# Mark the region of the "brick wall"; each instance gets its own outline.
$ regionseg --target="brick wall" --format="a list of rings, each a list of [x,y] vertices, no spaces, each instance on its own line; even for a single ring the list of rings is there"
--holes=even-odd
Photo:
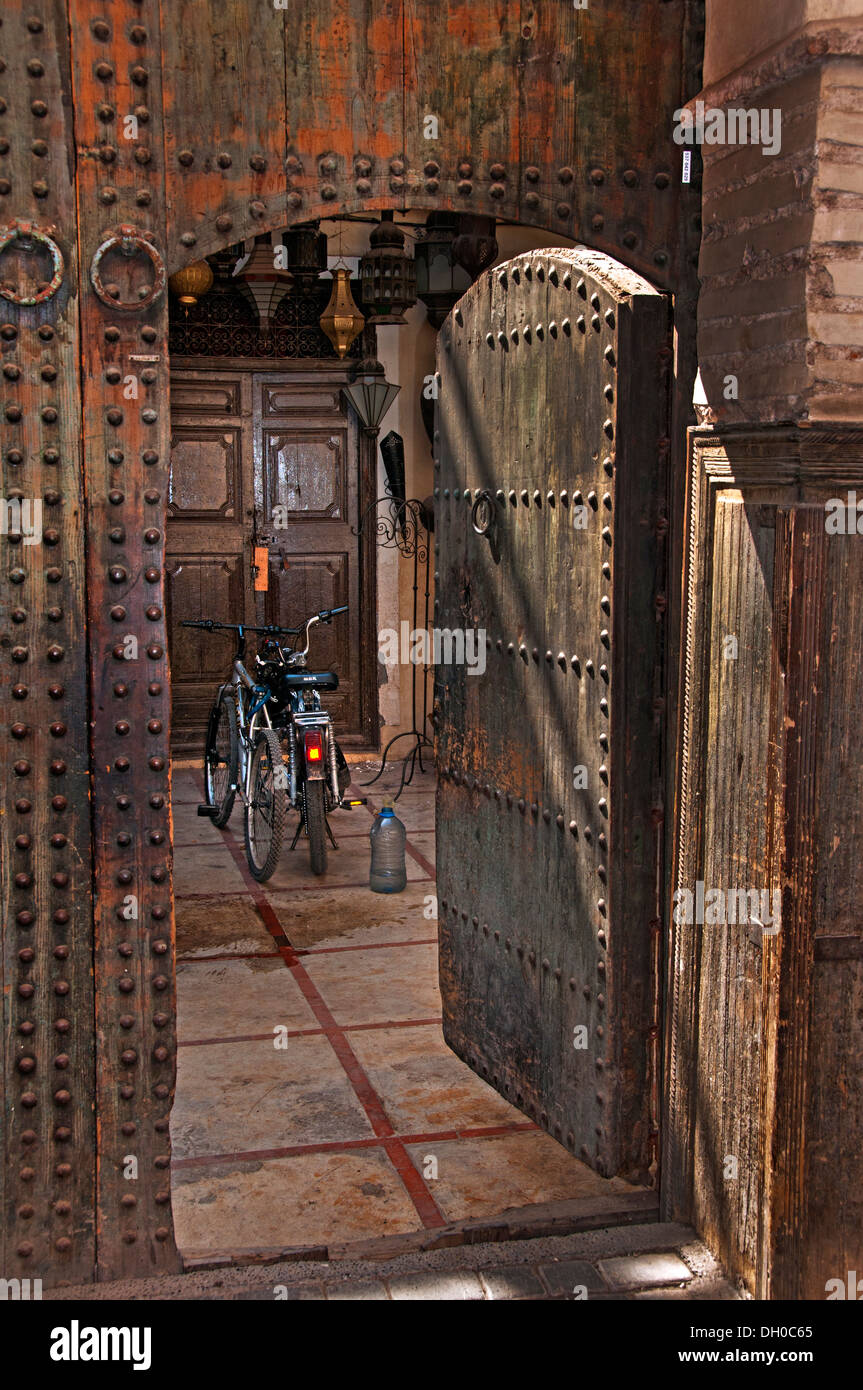
[[[703,396],[699,413],[704,423],[863,420],[863,23],[810,23],[699,95],[707,108],[781,111],[781,144],[778,154],[766,155],[760,145],[703,144],[703,239],[699,266],[700,286],[698,350]],[[714,5],[713,25],[723,6]]]

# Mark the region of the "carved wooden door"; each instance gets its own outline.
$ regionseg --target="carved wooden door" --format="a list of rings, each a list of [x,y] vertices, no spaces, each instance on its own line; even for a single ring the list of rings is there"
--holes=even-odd
[[[318,610],[349,604],[349,613],[313,633],[309,665],[338,672],[341,688],[326,699],[344,744],[369,744],[376,736],[369,677],[374,658],[374,573],[367,574],[359,536],[360,500],[370,487],[366,442],[341,396],[344,368],[262,372],[218,367],[176,370],[172,377],[172,454],[167,536],[175,751],[200,754],[212,695],[229,670],[233,646],[231,634],[200,634],[178,626],[183,618],[212,617],[219,621],[294,626]],[[253,571],[255,550],[267,552],[267,564]]]

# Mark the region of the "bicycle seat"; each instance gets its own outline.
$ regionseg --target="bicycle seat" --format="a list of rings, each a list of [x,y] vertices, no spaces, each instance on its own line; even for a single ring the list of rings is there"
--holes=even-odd
[[[325,672],[319,673],[298,671],[294,672],[283,673],[280,678],[285,687],[290,689],[309,688],[316,688],[329,691],[336,691],[339,687],[339,678],[337,674],[332,672]]]

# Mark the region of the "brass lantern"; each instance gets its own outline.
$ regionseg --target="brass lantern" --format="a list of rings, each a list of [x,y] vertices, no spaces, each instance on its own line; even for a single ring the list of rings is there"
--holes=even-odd
[[[345,265],[333,268],[333,291],[329,302],[320,320],[320,327],[333,344],[340,359],[344,359],[351,346],[365,326],[365,319],[354,301],[350,286],[351,273],[349,268]]]
[[[195,305],[202,296],[208,292],[213,283],[213,272],[205,259],[191,263],[170,276],[169,285],[171,290],[186,309]]]

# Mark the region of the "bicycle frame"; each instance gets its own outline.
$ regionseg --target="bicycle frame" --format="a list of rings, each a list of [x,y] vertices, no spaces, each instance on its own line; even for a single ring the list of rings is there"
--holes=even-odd
[[[256,708],[259,688],[253,680],[243,662],[246,640],[244,631],[240,629],[237,654],[233,660],[231,680],[220,688],[219,699],[224,692],[230,691],[235,703],[237,712],[239,769],[239,784],[237,788],[244,804],[248,804],[251,790],[250,782],[251,776],[252,753],[256,734],[261,727],[273,729],[272,723],[266,707],[266,699]]]

